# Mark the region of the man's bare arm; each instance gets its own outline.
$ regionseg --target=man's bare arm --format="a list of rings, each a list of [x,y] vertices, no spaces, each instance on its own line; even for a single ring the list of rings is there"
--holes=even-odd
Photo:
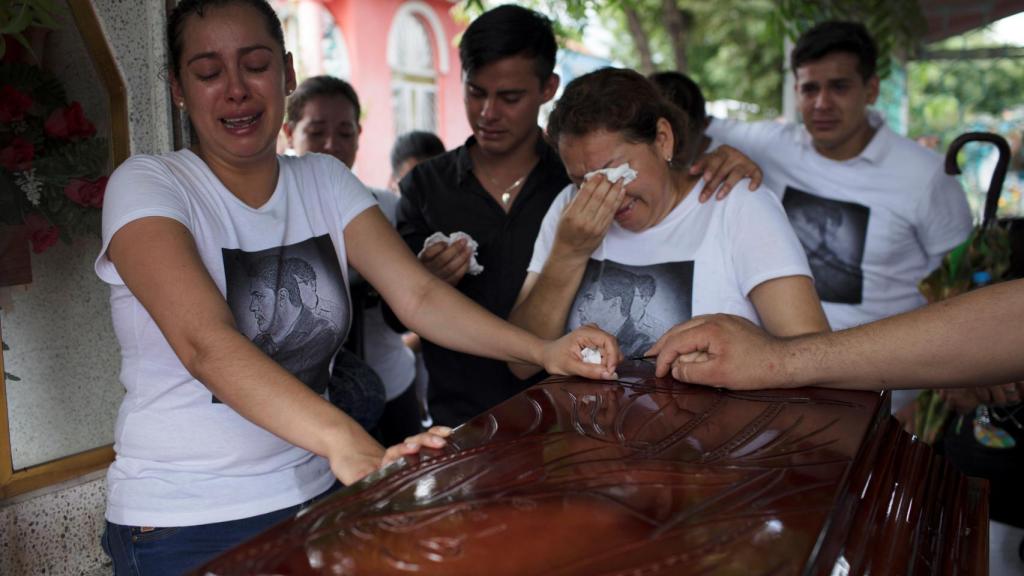
[[[745,389],[814,385],[848,389],[931,388],[995,385],[1024,379],[1024,332],[1019,324],[1024,318],[1024,279],[995,285],[913,311],[849,330],[787,339],[772,338],[746,320],[722,315],[698,318],[667,333],[651,350],[658,355],[658,374],[671,372],[677,379],[702,384]]]

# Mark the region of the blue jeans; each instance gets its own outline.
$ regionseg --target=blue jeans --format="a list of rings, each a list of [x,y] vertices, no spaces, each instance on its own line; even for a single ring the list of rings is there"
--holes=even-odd
[[[115,576],[178,576],[196,568],[231,548],[253,537],[274,525],[294,516],[298,512],[337,490],[341,485],[337,483],[319,496],[301,504],[253,517],[230,521],[192,526],[148,528],[118,525],[108,521],[101,542],[103,549],[113,562]]]

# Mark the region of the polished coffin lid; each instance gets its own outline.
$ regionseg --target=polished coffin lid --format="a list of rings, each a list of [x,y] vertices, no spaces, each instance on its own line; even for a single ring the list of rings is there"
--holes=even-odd
[[[655,379],[648,364],[621,367],[619,384],[556,376],[538,384],[456,429],[446,449],[426,453],[373,475],[206,565],[199,574],[488,574],[603,575],[718,574],[985,574],[987,567],[987,484],[963,477],[890,419],[887,394],[820,389],[732,392]]]

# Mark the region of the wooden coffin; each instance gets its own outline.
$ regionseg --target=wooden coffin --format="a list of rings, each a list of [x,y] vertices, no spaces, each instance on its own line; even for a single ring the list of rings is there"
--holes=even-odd
[[[251,574],[636,575],[690,574],[703,575],[985,574],[987,570],[987,484],[961,475],[898,426],[889,415],[888,395],[820,389],[732,392],[653,379],[650,365],[623,366],[618,385],[573,378],[551,378],[457,428],[445,450],[433,451],[375,474],[208,564],[198,573],[221,575]]]

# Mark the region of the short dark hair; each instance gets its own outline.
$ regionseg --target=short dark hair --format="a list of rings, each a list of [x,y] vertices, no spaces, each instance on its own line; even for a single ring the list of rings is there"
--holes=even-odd
[[[397,173],[402,164],[411,158],[422,160],[430,159],[445,152],[445,146],[439,137],[432,132],[422,131],[412,131],[403,134],[395,140],[390,153],[390,160],[392,173]]]
[[[698,146],[704,133],[707,122],[706,101],[699,86],[686,74],[676,71],[663,71],[651,74],[647,77],[656,87],[664,98],[681,110],[687,117],[689,130],[687,134],[688,139],[693,148],[687,151],[686,158],[692,160],[696,155]]]
[[[305,105],[310,100],[316,97],[332,97],[339,96],[348,100],[353,106],[357,125],[358,125],[361,112],[361,108],[358,96],[353,87],[346,80],[328,75],[322,75],[309,78],[300,83],[295,90],[288,98],[286,105],[286,122],[293,127],[302,118]]]
[[[538,12],[515,5],[502,5],[486,12],[472,22],[463,34],[459,47],[463,73],[469,75],[483,67],[508,57],[521,56],[534,60],[535,73],[541,83],[546,82],[554,70],[557,46],[551,20]]]
[[[839,52],[852,54],[858,58],[858,70],[863,80],[867,81],[876,75],[878,55],[877,45],[865,26],[859,22],[847,21],[825,21],[814,26],[800,35],[791,54],[791,67],[794,73],[804,64],[818,60],[830,54]]]
[[[672,158],[680,158],[687,145],[687,120],[680,110],[663,98],[653,84],[636,71],[626,69],[604,68],[578,77],[568,84],[549,117],[547,128],[549,140],[556,146],[561,135],[581,136],[599,130],[620,133],[629,141],[639,143],[652,143],[656,140],[658,119],[664,118],[671,124],[675,140]],[[672,166],[683,166],[681,162]]]
[[[167,38],[170,60],[170,72],[175,77],[179,77],[185,23],[189,15],[194,14],[202,19],[206,10],[210,8],[227,6],[233,4],[238,4],[251,7],[257,10],[263,18],[267,31],[280,47],[283,55],[286,53],[283,29],[279,18],[271,5],[265,0],[181,0],[170,13],[167,20]]]

